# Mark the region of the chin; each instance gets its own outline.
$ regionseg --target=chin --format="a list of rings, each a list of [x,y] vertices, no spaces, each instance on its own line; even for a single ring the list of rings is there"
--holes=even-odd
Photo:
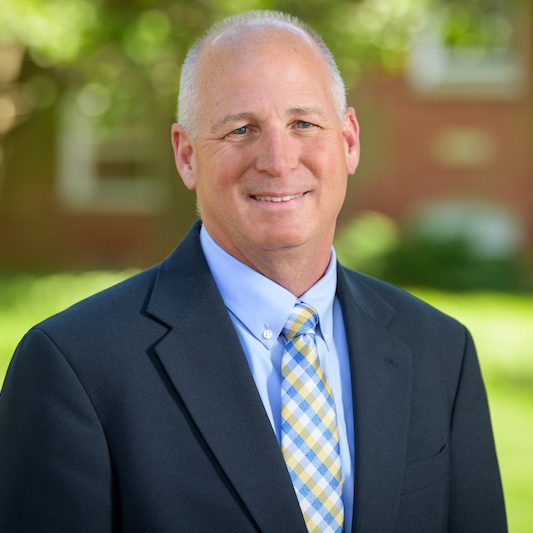
[[[300,232],[285,232],[281,233],[271,233],[260,240],[262,248],[266,250],[271,250],[271,251],[284,249],[297,248],[306,244],[309,240]]]

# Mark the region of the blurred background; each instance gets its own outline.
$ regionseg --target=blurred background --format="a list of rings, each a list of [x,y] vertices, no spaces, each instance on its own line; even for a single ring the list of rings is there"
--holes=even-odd
[[[464,322],[474,333],[487,386],[505,490],[511,532],[530,532],[533,521],[533,74],[533,4],[528,0],[205,0],[0,0],[0,384],[18,339],[34,323],[84,297],[164,258],[182,237],[195,217],[194,196],[183,187],[175,170],[170,143],[170,127],[174,117],[180,64],[189,45],[213,22],[229,14],[251,9],[280,9],[300,17],[321,33],[336,57],[349,89],[349,103],[356,108],[362,131],[362,164],[351,181],[345,206],[340,218],[336,249],[344,264],[401,285]]]

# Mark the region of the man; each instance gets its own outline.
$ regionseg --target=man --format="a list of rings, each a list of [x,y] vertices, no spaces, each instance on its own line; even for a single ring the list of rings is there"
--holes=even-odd
[[[195,191],[201,218],[169,258],[146,272],[83,302],[33,328],[20,343],[7,376],[0,404],[0,530],[8,532],[281,532],[330,531],[430,533],[445,531],[481,533],[506,531],[504,507],[485,394],[472,341],[464,327],[402,291],[337,265],[332,247],[336,219],[345,196],[347,176],[355,172],[359,157],[359,132],[354,110],[345,106],[344,88],[333,59],[322,41],[296,20],[280,13],[254,12],[224,20],[191,49],[182,70],[178,124],[171,130],[176,164],[186,186]]]

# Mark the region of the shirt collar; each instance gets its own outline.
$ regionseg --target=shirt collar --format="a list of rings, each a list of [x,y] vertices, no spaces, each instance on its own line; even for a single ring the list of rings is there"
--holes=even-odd
[[[276,342],[279,335],[296,302],[301,301],[314,307],[319,315],[320,331],[328,348],[332,338],[333,306],[337,282],[336,259],[333,247],[329,264],[324,276],[303,295],[299,299],[280,285],[236,259],[216,243],[202,225],[200,233],[200,243],[211,272],[227,308],[248,330],[251,334],[267,348],[271,349]]]

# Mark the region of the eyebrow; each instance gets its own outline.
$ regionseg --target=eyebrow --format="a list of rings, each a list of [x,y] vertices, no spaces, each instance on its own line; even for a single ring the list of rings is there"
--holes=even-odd
[[[258,115],[252,112],[241,112],[243,113],[228,114],[219,121],[213,124],[211,128],[212,134],[227,124],[232,122],[249,121],[258,120]],[[285,113],[286,116],[294,116],[315,115],[320,117],[324,116],[318,107],[313,106],[303,107],[299,107],[289,108]]]
[[[227,115],[219,121],[212,125],[211,130],[214,134],[218,130],[223,126],[231,122],[236,122],[244,120],[248,121],[253,120],[257,118],[256,114],[252,112],[241,112],[243,113],[231,114]]]
[[[291,108],[287,110],[286,115],[295,115],[299,116],[306,115],[315,115],[320,117],[324,116],[322,112],[318,107],[312,106],[306,107],[299,107]]]

